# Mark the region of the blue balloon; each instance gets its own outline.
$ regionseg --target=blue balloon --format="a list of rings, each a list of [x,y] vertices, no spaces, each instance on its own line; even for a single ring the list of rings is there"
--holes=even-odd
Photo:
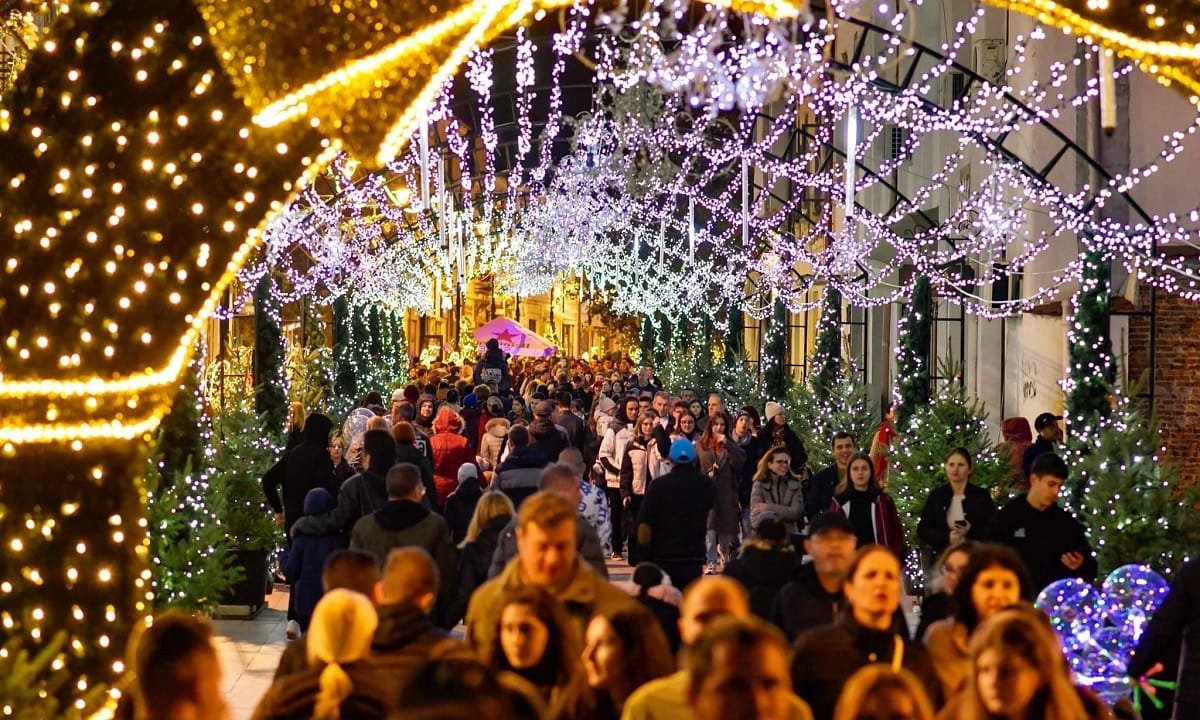
[[[1161,604],[1169,590],[1169,585],[1161,575],[1144,565],[1127,565],[1116,569],[1104,580],[1103,587],[1109,602],[1107,622],[1118,629],[1130,640],[1131,648],[1135,647],[1150,618]]]
[[[1038,596],[1035,606],[1047,615],[1053,627],[1069,652],[1085,652],[1094,647],[1100,631],[1104,625],[1103,609],[1105,604],[1102,592],[1084,581],[1076,578],[1069,578],[1050,583]]]

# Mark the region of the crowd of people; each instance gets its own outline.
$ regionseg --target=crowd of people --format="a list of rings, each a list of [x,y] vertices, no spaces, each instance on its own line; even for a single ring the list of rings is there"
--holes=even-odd
[[[389,396],[372,391],[337,433],[329,418],[315,412],[296,422],[283,457],[263,478],[264,491],[288,537],[288,646],[271,687],[254,712],[257,719],[480,717],[647,720],[665,718],[916,718],[1106,718],[1111,710],[1073,680],[1049,621],[1029,604],[1039,589],[1061,577],[1095,578],[1096,565],[1084,528],[1055,501],[1069,471],[1046,432],[1044,448],[1029,442],[1027,492],[998,509],[989,489],[971,484],[972,454],[958,447],[944,461],[945,484],[929,493],[917,526],[931,581],[914,632],[904,608],[906,535],[886,485],[887,445],[895,435],[886,419],[869,454],[842,431],[829,438],[834,464],[815,469],[779,403],[730,409],[721,394],[663,387],[650,366],[634,367],[628,360],[510,359],[492,342],[474,367],[414,367],[411,384]],[[221,718],[220,676],[206,622],[166,613],[141,638],[134,663],[138,706],[145,718]],[[610,582],[607,559],[627,559],[633,579]]]

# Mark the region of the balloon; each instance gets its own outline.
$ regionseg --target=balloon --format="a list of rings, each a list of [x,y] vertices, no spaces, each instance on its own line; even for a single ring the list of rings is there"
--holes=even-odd
[[[1069,652],[1082,652],[1088,648],[1103,626],[1102,608],[1103,604],[1102,592],[1081,579],[1069,578],[1051,583],[1039,594],[1035,606],[1048,616],[1052,626],[1059,635]]]

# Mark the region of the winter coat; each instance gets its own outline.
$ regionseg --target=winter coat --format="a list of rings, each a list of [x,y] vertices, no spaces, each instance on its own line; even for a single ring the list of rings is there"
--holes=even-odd
[[[1028,503],[1026,494],[1012,500],[994,516],[988,531],[988,540],[1008,545],[1017,551],[1029,571],[1035,594],[1056,580],[1074,577],[1093,583],[1097,574],[1097,562],[1088,541],[1087,532],[1083,525],[1063,508],[1055,504],[1043,511],[1036,510]],[[1077,570],[1071,570],[1061,562],[1061,556],[1069,551],[1083,554],[1084,562]]]
[[[349,536],[341,531],[322,535],[297,535],[288,554],[283,570],[284,576],[292,588],[296,618],[303,630],[307,630],[315,607],[323,594],[322,575],[325,562],[332,553],[348,546]],[[316,515],[330,511],[335,505],[335,497],[323,488],[315,488],[306,496],[304,508],[305,514]]]
[[[813,475],[805,492],[803,503],[805,510],[805,514],[810,522],[817,515],[828,510],[834,491],[840,480],[840,470],[835,464],[823,468]]]
[[[645,612],[632,598],[595,571],[588,563],[577,559],[574,569],[564,587],[552,594],[564,605],[571,622],[569,630],[573,635],[578,647],[582,647],[585,627],[590,618],[599,614],[607,616],[622,610]],[[476,651],[491,647],[496,640],[500,617],[505,605],[506,596],[511,591],[526,585],[518,558],[506,566],[504,571],[478,588],[471,598],[466,615],[466,640]]]
[[[604,471],[606,487],[616,489],[620,487],[620,464],[623,459],[627,444],[634,436],[633,428],[622,418],[616,416],[609,424],[601,443],[598,455],[598,460]]]
[[[650,468],[652,439],[635,438],[628,443],[621,463],[620,478],[620,493],[622,498],[644,495],[651,481]]]
[[[387,469],[375,467],[360,472],[342,484],[338,494],[338,501],[333,509],[321,514],[302,517],[292,527],[293,537],[297,534],[324,535],[336,531],[349,531],[358,519],[374,512],[384,506],[387,502],[386,484],[384,474]]]
[[[503,515],[492,518],[481,528],[476,539],[461,547],[458,552],[457,571],[457,581],[454,599],[445,618],[447,622],[460,622],[464,616],[470,597],[478,587],[487,581],[494,554],[502,532],[512,520],[512,516]]]
[[[788,426],[777,427],[771,423],[767,423],[758,431],[758,451],[764,454],[772,448],[781,445],[785,447],[791,459],[791,466],[795,472],[799,472],[807,465],[808,457],[802,442],[793,430]]]
[[[489,489],[503,491],[517,508],[528,497],[538,491],[542,471],[550,462],[538,447],[530,446],[513,448],[506,459],[502,462],[493,475]]]
[[[871,508],[871,530],[875,543],[888,548],[901,558],[905,557],[905,548],[904,533],[895,504],[889,495],[873,488],[867,491]],[[839,512],[854,522],[850,506],[853,490],[851,489],[833,498],[828,509],[832,512]],[[862,531],[866,529],[856,527],[856,531]]]
[[[463,427],[461,416],[447,408],[443,408],[438,411],[437,419],[434,424],[435,432],[430,442],[433,458],[434,479],[437,493],[436,507],[440,508],[444,507],[446,499],[458,486],[457,477],[459,469],[463,464],[474,463],[475,457],[466,438],[460,434]]]
[[[767,505],[766,511],[774,513],[784,523],[790,533],[795,533],[804,516],[804,503],[800,480],[791,476],[778,477],[768,472],[767,476],[758,482],[754,482],[750,493],[751,523],[754,523],[761,512],[755,513],[753,507],[761,502]]]
[[[1129,662],[1127,674],[1132,677],[1141,677],[1158,661],[1169,667],[1180,654],[1180,640],[1186,646],[1179,672],[1179,686],[1177,701],[1200,707],[1200,561],[1190,561],[1178,570],[1169,592],[1146,626],[1133,657]],[[1159,679],[1173,679],[1168,673]]]
[[[580,481],[581,499],[579,510],[580,516],[586,520],[595,530],[601,543],[602,548],[611,546],[612,529],[610,508],[604,490],[585,479]]]
[[[464,540],[471,520],[482,494],[479,482],[474,478],[468,478],[459,484],[459,488],[448,497],[443,516],[450,530],[455,547]]]
[[[931,490],[922,509],[917,529],[918,536],[934,555],[940,554],[950,543],[950,528],[947,522],[947,513],[953,499],[953,489],[948,483]],[[966,520],[970,525],[967,535],[969,540],[981,541],[986,537],[988,529],[996,512],[996,507],[988,491],[980,487],[968,483],[964,488],[963,508]]]
[[[488,420],[485,427],[486,431],[480,440],[479,453],[479,458],[487,466],[483,469],[495,470],[499,465],[507,440],[507,434],[510,427],[509,419],[500,417]]]
[[[396,603],[377,606],[378,622],[371,646],[371,660],[383,675],[393,682],[395,688],[403,688],[414,674],[428,661],[449,656],[466,656],[469,652],[467,647],[444,631],[436,628],[428,615],[416,606],[404,603]]]
[[[1014,485],[1022,490],[1028,490],[1028,481],[1023,470],[1023,462],[1024,454],[1033,441],[1033,433],[1028,420],[1024,417],[1012,417],[1003,420],[1001,426],[1002,441],[998,444],[996,449],[999,455],[1007,461],[1009,468],[1009,474],[1003,485],[1007,486]]]
[[[813,565],[809,563],[798,568],[793,580],[782,586],[772,602],[768,615],[770,622],[780,628],[789,640],[794,640],[799,634],[835,621],[845,606],[845,597],[840,587],[833,593],[827,592],[821,583]]]
[[[463,423],[463,427],[462,434],[466,437],[473,455],[478,455],[479,431],[480,423],[483,416],[481,409],[474,407],[463,407],[460,413]]]
[[[378,511],[357,521],[351,533],[350,548],[373,554],[379,566],[383,566],[391,549],[413,546],[425,549],[437,564],[441,580],[438,595],[438,606],[444,614],[448,609],[453,595],[456,570],[456,553],[445,519],[411,500],[390,500]]]
[[[437,497],[432,464],[429,459],[416,445],[397,443],[396,464],[407,463],[415,465],[420,471],[422,483],[425,487],[426,494],[423,502],[431,509],[433,508],[433,500]]]
[[[316,699],[320,690],[320,678],[324,663],[287,676],[272,684],[260,700],[253,713],[252,720],[295,720],[312,717]],[[340,717],[348,720],[352,718],[374,719],[387,717],[395,691],[395,681],[383,675],[370,660],[365,659],[342,665],[343,669],[350,678],[353,686],[351,693],[341,704]]]
[[[715,452],[696,444],[699,471],[713,480],[716,494],[713,511],[707,529],[714,530],[719,534],[728,535],[736,534],[740,527],[740,509],[738,495],[738,481],[744,461],[744,456],[739,448],[733,443],[727,442],[721,446],[720,452]]]
[[[587,435],[587,427],[584,420],[569,410],[560,409],[552,415],[552,422],[564,429],[567,434],[569,445],[583,451],[586,445]]]
[[[495,383],[500,394],[507,394],[510,390],[510,374],[507,360],[503,351],[498,349],[489,349],[474,367],[472,381],[474,385]]]
[[[845,682],[859,669],[875,662],[890,664],[899,646],[902,655],[901,664],[923,684],[936,708],[940,705],[940,686],[929,659],[923,648],[892,631],[880,631],[859,625],[849,614],[844,614],[837,622],[802,633],[796,640],[791,667],[794,692],[811,706],[815,719],[824,720],[831,718]]]
[[[757,436],[749,434],[741,439],[731,436],[731,440],[739,446],[745,456],[745,460],[739,480],[739,500],[743,507],[750,507],[753,488],[753,478],[757,471],[758,464],[764,454]],[[797,468],[798,473],[802,468]]]
[[[931,624],[922,639],[931,660],[942,689],[942,697],[951,699],[965,688],[972,669],[972,663],[969,651],[969,633],[967,627],[951,618],[946,618]]]
[[[576,544],[578,558],[591,566],[596,573],[605,579],[609,576],[601,542],[595,529],[581,517],[576,518]],[[488,571],[488,577],[493,578],[500,575],[518,553],[516,538],[517,518],[513,517],[505,526],[501,532]]]
[[[295,521],[305,514],[303,509],[308,492],[316,487],[324,488],[335,496],[339,490],[334,478],[334,469],[328,450],[332,422],[325,415],[313,414],[306,419],[303,443],[289,451],[265,473],[261,480],[266,499],[273,511],[284,515],[285,528],[290,528]],[[282,500],[279,494],[282,488]]]
[[[650,532],[650,543],[640,543],[641,559],[657,562],[703,562],[705,557],[705,542],[707,521],[715,502],[715,486],[711,479],[699,473],[693,465],[681,465],[651,483],[644,498],[638,519],[638,534],[640,542],[644,525]]]
[[[556,462],[561,451],[571,446],[566,430],[552,422],[549,416],[536,416],[529,427],[532,445],[540,449],[549,462]]]
[[[724,574],[738,581],[748,591],[752,613],[765,620],[769,618],[772,603],[782,587],[790,581],[800,566],[800,560],[790,543],[781,547],[755,538],[743,544],[739,556],[725,565]]]

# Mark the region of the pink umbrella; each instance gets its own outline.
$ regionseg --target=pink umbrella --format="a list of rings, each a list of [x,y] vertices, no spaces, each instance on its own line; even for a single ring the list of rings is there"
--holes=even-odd
[[[551,342],[518,323],[506,317],[496,317],[478,328],[473,334],[481,350],[488,339],[496,339],[502,351],[515,356],[548,357],[558,350]]]

